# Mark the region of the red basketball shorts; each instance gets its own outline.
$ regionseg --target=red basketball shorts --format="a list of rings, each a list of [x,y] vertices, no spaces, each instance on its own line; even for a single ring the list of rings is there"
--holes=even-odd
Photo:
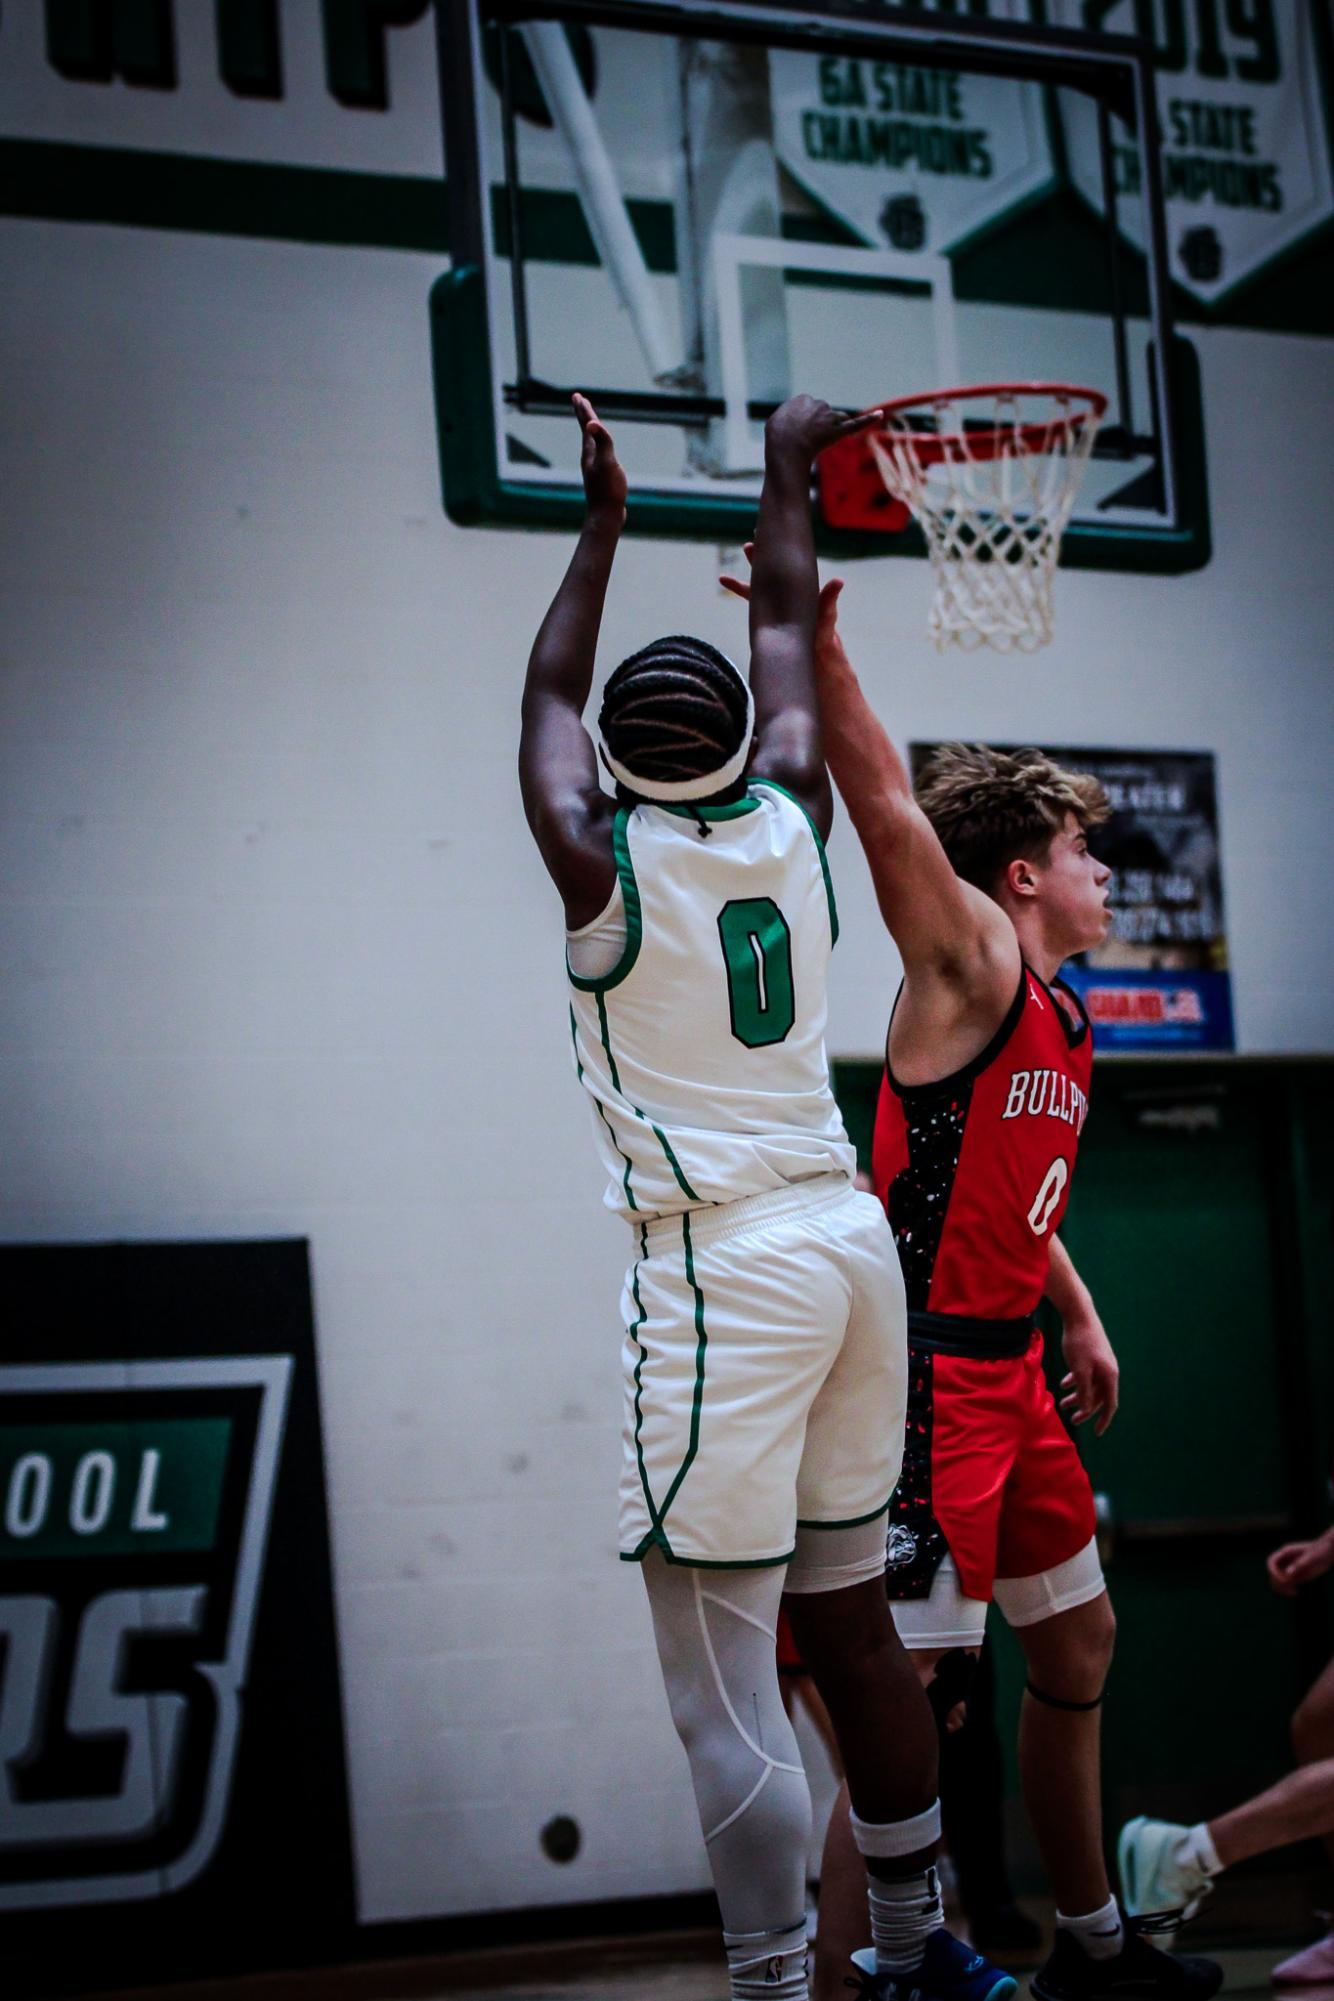
[[[981,1359],[910,1345],[906,1448],[903,1471],[889,1517],[886,1582],[892,1601],[928,1597],[937,1568],[947,1553],[952,1558],[963,1597],[989,1602],[998,1580],[1027,1578],[1055,1570],[1089,1546],[1096,1529],[1090,1482],[1044,1378],[1042,1336],[1035,1333],[1024,1355]]]

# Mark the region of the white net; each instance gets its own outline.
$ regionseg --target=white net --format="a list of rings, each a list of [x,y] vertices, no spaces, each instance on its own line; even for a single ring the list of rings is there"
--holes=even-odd
[[[1053,637],[1052,588],[1061,543],[1106,402],[1099,392],[1043,385],[943,393],[886,411],[883,426],[865,435],[886,488],[909,506],[924,531],[936,581],[929,630],[938,650],[954,644],[970,649],[986,644],[1002,651],[1034,651]]]

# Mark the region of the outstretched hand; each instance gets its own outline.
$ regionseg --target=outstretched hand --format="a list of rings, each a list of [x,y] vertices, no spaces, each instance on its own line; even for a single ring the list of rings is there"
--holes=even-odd
[[[769,449],[785,451],[801,457],[808,466],[830,444],[878,421],[883,413],[877,410],[851,414],[833,408],[822,400],[803,393],[787,399],[769,418],[766,425],[766,443]]]
[[[815,640],[817,668],[824,654],[835,649],[842,650],[837,628],[837,606],[844,584],[843,578],[830,578],[820,589]],[[719,578],[720,587],[744,601],[748,601],[751,593],[750,581],[728,574],[722,574]],[[746,542],[742,548],[748,564],[753,562],[754,542]]]
[[[598,417],[589,399],[580,393],[574,393],[572,401],[582,434],[581,453],[581,471],[589,514],[616,517],[619,524],[624,518],[628,489],[627,476],[619,461],[610,431]]]

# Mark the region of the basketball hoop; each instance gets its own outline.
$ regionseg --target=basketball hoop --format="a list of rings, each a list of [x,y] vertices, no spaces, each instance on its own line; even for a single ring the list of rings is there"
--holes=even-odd
[[[1052,638],[1052,585],[1061,543],[1108,399],[1098,390],[1040,381],[958,388],[895,399],[881,406],[883,421],[843,444],[860,446],[889,495],[909,508],[925,534],[936,583],[929,628],[938,650],[955,643],[969,649],[986,644],[1003,651],[1034,651]]]

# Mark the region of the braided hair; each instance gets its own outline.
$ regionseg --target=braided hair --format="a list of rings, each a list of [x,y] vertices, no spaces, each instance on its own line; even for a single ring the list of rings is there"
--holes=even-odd
[[[748,722],[748,693],[740,674],[726,656],[706,641],[686,635],[671,635],[654,641],[622,661],[606,682],[598,726],[607,751],[633,775],[659,781],[692,780],[721,769],[743,744]]]

